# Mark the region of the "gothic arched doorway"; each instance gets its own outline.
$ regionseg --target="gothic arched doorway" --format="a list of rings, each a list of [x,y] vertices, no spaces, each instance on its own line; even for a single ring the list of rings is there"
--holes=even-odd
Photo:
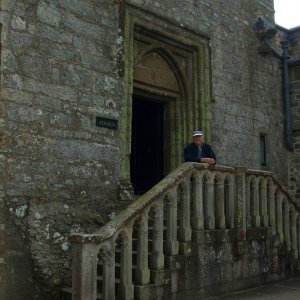
[[[149,24],[146,18],[135,15],[140,13],[131,8],[127,8],[126,15],[127,20],[125,26],[125,67],[126,101],[122,111],[121,132],[124,154],[121,167],[121,182],[129,187],[131,182],[135,188],[137,194],[147,190],[154,184],[183,162],[183,149],[185,145],[189,141],[192,130],[200,128],[206,131],[208,140],[211,115],[210,108],[210,69],[208,40],[185,30],[166,26],[166,22],[156,18]],[[153,156],[153,160],[143,160],[148,150]],[[137,182],[140,178],[142,183],[140,188]],[[138,152],[137,145],[144,149]],[[149,171],[152,166],[153,170]]]
[[[162,179],[176,164],[176,157],[180,157],[181,149],[175,145],[175,136],[171,136],[176,132],[176,119],[184,119],[185,110],[182,105],[186,97],[184,80],[181,75],[181,70],[176,61],[173,60],[172,53],[169,49],[160,47],[153,40],[151,44],[140,43],[137,41],[144,37],[136,33],[135,52],[133,74],[132,120],[131,151],[131,181],[134,188],[135,194],[142,194]]]

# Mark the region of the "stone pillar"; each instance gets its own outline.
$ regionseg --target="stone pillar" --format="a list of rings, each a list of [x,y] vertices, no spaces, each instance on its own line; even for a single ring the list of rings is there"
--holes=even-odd
[[[206,199],[204,199],[205,205],[204,217],[205,221],[205,229],[215,229],[215,220],[214,201],[214,181],[212,177],[211,177],[207,179],[205,187],[206,193],[205,192]]]
[[[250,202],[251,212],[252,226],[255,227],[260,227],[260,221],[259,202],[259,186],[257,181],[254,177],[254,180],[251,181],[251,185],[250,187],[251,191]]]
[[[276,230],[275,215],[275,202],[274,187],[273,183],[270,182],[268,186],[267,187],[268,191],[267,196],[268,194],[268,200],[269,213],[268,211],[269,217],[269,223],[272,228],[272,233],[273,235],[276,234]]]
[[[215,207],[216,217],[215,215],[216,228],[220,229],[224,229],[226,228],[225,223],[225,214],[224,207],[225,209],[224,200],[224,183],[222,179],[218,179],[214,187],[215,189]]]
[[[100,251],[100,257],[103,264],[103,289],[102,291],[104,300],[108,300],[115,299],[115,249],[110,249],[106,247],[103,247]]]
[[[194,177],[193,184],[193,200],[192,198],[193,203],[192,222],[193,229],[198,230],[203,230],[204,228],[204,222],[203,205],[203,201],[202,180],[202,176],[198,174]]]
[[[291,250],[290,233],[290,225],[289,210],[289,206],[288,202],[284,202],[284,212],[283,216],[284,220],[284,229],[283,227],[284,233],[284,239],[286,243],[287,247],[288,252],[289,251]]]
[[[151,256],[151,268],[155,269],[156,270],[160,270],[164,268],[164,264],[163,243],[163,226],[164,228],[163,219],[163,202],[159,201],[156,208],[153,223],[153,250]]]
[[[281,244],[284,240],[283,231],[283,224],[282,219],[283,221],[282,208],[282,195],[280,194],[278,195],[276,195],[276,227],[277,233],[279,236]]]
[[[184,182],[180,188],[179,186],[180,200],[180,210],[179,215],[180,225],[179,229],[178,236],[180,242],[187,242],[191,241],[191,235],[190,214],[190,181],[188,178],[188,181]]]
[[[246,180],[246,215],[246,227],[248,228],[252,227],[252,223],[251,208],[251,177],[247,177]]]
[[[127,232],[128,236],[127,237],[123,237],[121,251],[121,258],[120,289],[119,298],[122,299],[126,300],[130,300],[134,299],[134,287],[132,281],[132,229],[128,229]]]
[[[226,210],[225,220],[226,218],[226,227],[229,228],[234,228],[234,227],[235,220],[234,222],[235,215],[235,207],[234,188],[234,182],[232,177],[230,177],[230,179],[225,181],[224,183],[225,187],[226,199],[225,203],[226,207],[225,212]]]
[[[267,210],[267,189],[266,182],[264,179],[259,186],[259,200],[260,212],[260,216],[261,226],[264,227],[268,227],[269,224]]]
[[[238,229],[242,230],[244,238],[246,238],[246,179],[245,174],[247,169],[243,167],[239,167],[235,168],[235,189],[236,193],[235,204],[235,227]]]
[[[139,223],[138,235],[137,242],[137,265],[135,274],[136,280],[136,282],[140,285],[145,285],[149,283],[150,277],[150,272],[148,266],[148,212],[146,211],[143,215]]]
[[[298,259],[298,254],[299,256],[298,249],[297,232],[297,226],[296,228],[297,222],[297,217],[295,209],[293,212],[292,220],[292,224],[290,224],[291,228],[291,247],[295,258]]]
[[[73,275],[72,282],[72,300],[92,300],[96,299],[97,289],[97,243],[72,242],[72,253],[73,251],[72,264]]]
[[[167,213],[166,220],[166,231],[167,239],[166,243],[167,253],[169,255],[177,255],[178,253],[179,248],[179,244],[177,240],[177,191],[175,188],[168,196],[168,198],[166,202],[166,209]]]

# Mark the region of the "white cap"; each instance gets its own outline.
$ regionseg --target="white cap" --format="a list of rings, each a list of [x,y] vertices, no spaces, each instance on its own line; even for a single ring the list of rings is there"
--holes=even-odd
[[[194,137],[197,136],[201,136],[205,134],[201,131],[197,130],[198,131],[194,131],[192,136]]]

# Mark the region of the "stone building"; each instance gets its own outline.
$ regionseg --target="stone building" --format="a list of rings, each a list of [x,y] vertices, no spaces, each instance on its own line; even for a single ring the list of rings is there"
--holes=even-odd
[[[273,0],[186,0],[182,1],[170,0],[0,0],[1,48],[0,155],[0,299],[57,299],[62,287],[70,284],[71,269],[69,236],[74,233],[95,232],[133,198],[133,194],[143,193],[183,162],[182,152],[184,145],[190,141],[192,129],[202,129],[215,151],[220,165],[237,166],[272,171],[277,180],[287,187],[300,204],[300,131],[299,64],[289,70],[293,93],[291,97],[294,153],[288,150],[285,142],[281,63],[272,55],[262,55],[259,51],[261,40],[254,32],[253,25],[259,16],[275,27]],[[293,58],[299,59],[299,30],[279,29],[289,39]]]
[[[299,62],[300,54],[300,27],[289,30],[282,28],[278,27],[278,31],[281,38],[289,41],[290,47],[290,65],[289,69],[290,83],[289,92],[290,92],[292,128],[293,143],[294,147],[293,151],[293,155],[291,156],[289,180],[290,183],[289,190],[291,194],[295,199],[298,205],[300,205],[300,192],[299,188],[300,184],[300,163],[300,155],[299,145],[300,120],[299,95],[300,91],[299,87],[300,73],[300,66]]]

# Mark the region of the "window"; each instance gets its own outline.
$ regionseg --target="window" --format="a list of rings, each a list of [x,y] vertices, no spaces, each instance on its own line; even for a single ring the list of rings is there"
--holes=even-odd
[[[260,134],[260,152],[261,162],[261,166],[265,166],[267,165],[266,148],[266,135],[264,134]]]

